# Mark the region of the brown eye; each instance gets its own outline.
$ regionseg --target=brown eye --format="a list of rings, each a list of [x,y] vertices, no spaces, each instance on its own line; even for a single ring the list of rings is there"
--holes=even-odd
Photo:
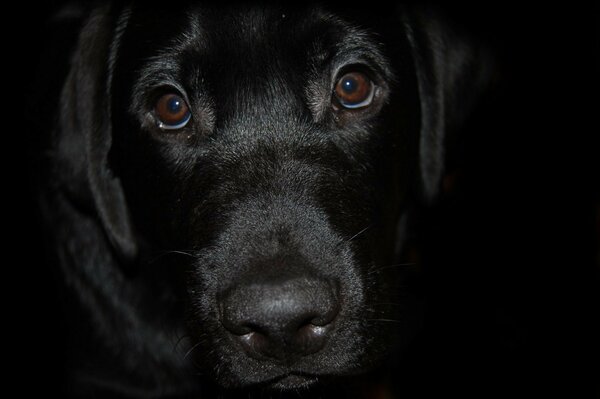
[[[374,86],[372,82],[365,74],[358,72],[351,72],[342,76],[337,82],[335,88],[335,94],[340,104],[347,109],[354,109],[366,107],[370,105],[374,96]]]
[[[185,100],[180,96],[176,94],[166,94],[161,96],[156,103],[154,112],[158,121],[158,127],[167,130],[174,130],[183,128],[188,123],[191,118],[191,114]]]

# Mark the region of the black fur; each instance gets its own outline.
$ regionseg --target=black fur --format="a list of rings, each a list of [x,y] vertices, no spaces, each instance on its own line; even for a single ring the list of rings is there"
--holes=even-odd
[[[363,374],[383,363],[409,329],[409,313],[404,295],[402,268],[389,266],[399,263],[410,213],[418,203],[435,197],[443,170],[445,134],[458,128],[487,77],[486,59],[455,32],[451,32],[435,14],[391,5],[375,15],[322,7],[180,5],[162,9],[136,4],[124,8],[104,6],[92,10],[82,27],[62,94],[43,200],[44,212],[66,283],[72,295],[70,319],[75,336],[71,349],[69,383],[73,396],[98,394],[149,397],[203,393],[211,398],[215,389],[306,392],[307,397],[342,378]],[[339,308],[323,348],[313,354],[273,359],[248,355],[223,324],[223,303],[234,302],[235,312],[254,311],[257,292],[266,298],[290,294],[293,301],[308,287],[320,287],[312,297],[317,307],[334,301]],[[371,106],[351,112],[332,107],[332,89],[339,72],[357,69],[368,75],[377,87]],[[153,104],[166,89],[179,91],[190,105],[192,121],[178,132],[161,131],[153,117]],[[270,285],[290,287],[290,293],[263,289]],[[332,284],[332,299],[320,291]]]

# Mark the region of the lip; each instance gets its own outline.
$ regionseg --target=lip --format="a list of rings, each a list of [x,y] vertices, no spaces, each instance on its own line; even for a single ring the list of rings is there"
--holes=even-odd
[[[310,387],[317,383],[319,377],[312,375],[297,373],[289,373],[276,378],[270,382],[269,381],[268,387],[269,389],[281,391],[294,389],[293,390],[309,388]]]

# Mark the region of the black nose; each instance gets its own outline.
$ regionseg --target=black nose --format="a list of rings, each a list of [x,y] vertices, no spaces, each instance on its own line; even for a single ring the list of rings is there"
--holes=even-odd
[[[267,358],[285,360],[318,352],[325,344],[339,310],[336,290],[333,284],[325,280],[302,277],[277,282],[273,281],[249,283],[232,289],[222,295],[220,302],[222,323],[226,329],[234,335],[249,355],[256,358]]]

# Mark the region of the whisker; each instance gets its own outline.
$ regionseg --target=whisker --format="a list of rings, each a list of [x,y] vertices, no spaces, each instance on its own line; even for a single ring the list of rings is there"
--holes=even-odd
[[[178,340],[174,343],[173,347],[173,351],[176,352],[178,351],[178,347],[182,342],[183,340],[187,339],[191,339],[191,336],[186,334],[177,339]]]
[[[371,225],[368,226],[361,230],[349,239],[346,241],[349,242],[353,240],[364,233],[365,232],[373,226]]]
[[[392,302],[380,302],[378,303],[374,303],[370,305],[372,306],[405,306],[405,304],[398,303]]]
[[[397,323],[401,323],[404,321],[393,319],[377,318],[379,319],[366,319],[367,321],[378,322],[384,322]]]
[[[155,256],[148,260],[148,263],[152,263],[157,262],[157,261],[165,256],[170,255],[182,255],[187,256],[192,258],[196,258],[192,251],[178,250],[164,250],[166,251],[161,251],[156,254]]]
[[[198,342],[190,348],[184,356],[183,359],[185,360],[194,350],[200,346],[201,342]]]
[[[193,254],[187,251],[179,250],[168,250],[170,251],[166,251],[161,255],[174,254],[179,254],[191,257],[195,257]]]

